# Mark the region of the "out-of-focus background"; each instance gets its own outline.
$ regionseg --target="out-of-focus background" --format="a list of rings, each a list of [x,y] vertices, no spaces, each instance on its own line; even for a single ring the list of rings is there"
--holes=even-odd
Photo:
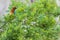
[[[7,10],[8,10],[8,7],[10,3],[10,0],[0,0],[0,16],[5,15]]]

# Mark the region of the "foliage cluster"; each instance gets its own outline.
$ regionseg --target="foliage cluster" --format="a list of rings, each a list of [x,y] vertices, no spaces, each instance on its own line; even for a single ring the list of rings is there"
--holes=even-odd
[[[1,35],[1,36],[0,40],[57,40],[57,35],[58,37],[57,33],[58,35],[58,30],[54,27],[58,27],[56,25],[55,17],[59,14],[57,11],[57,6],[54,0],[37,0],[34,2],[30,4],[32,5],[27,5],[23,3],[18,0],[18,2],[17,2],[14,0],[12,0],[12,3],[9,8],[10,9],[14,6],[18,7],[17,8],[15,11],[15,14],[11,15],[7,14],[9,15],[5,16],[5,24],[7,24],[3,26],[4,31]]]

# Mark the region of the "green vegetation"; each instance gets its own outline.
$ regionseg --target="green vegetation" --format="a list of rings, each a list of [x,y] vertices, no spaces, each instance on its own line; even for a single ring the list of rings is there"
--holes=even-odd
[[[4,17],[5,21],[4,20],[5,24],[2,28],[4,30],[1,34],[0,36],[0,40],[57,40],[58,36],[58,32],[60,32],[58,30],[60,29],[54,27],[58,27],[56,26],[56,22],[55,17],[59,15],[59,12],[57,10],[57,5],[56,5],[54,0],[37,0],[34,2],[30,4],[32,5],[29,5],[29,6],[23,3],[14,1],[15,0],[12,0],[12,3],[9,8],[10,9],[14,6],[18,7],[17,8],[15,11],[15,14],[11,15],[8,14]],[[19,1],[20,0],[18,0],[18,1]]]

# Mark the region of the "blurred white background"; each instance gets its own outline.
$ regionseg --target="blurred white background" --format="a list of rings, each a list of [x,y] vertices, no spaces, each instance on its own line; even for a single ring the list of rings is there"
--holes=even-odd
[[[5,15],[6,14],[6,10],[7,10],[10,3],[10,0],[0,0],[0,16]]]

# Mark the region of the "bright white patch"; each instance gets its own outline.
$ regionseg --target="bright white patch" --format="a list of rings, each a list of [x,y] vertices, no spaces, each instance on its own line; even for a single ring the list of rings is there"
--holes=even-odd
[[[60,6],[60,0],[56,0],[58,6]]]
[[[0,16],[3,15],[7,14],[6,13],[6,9],[7,11],[10,3],[10,0],[0,0]]]

